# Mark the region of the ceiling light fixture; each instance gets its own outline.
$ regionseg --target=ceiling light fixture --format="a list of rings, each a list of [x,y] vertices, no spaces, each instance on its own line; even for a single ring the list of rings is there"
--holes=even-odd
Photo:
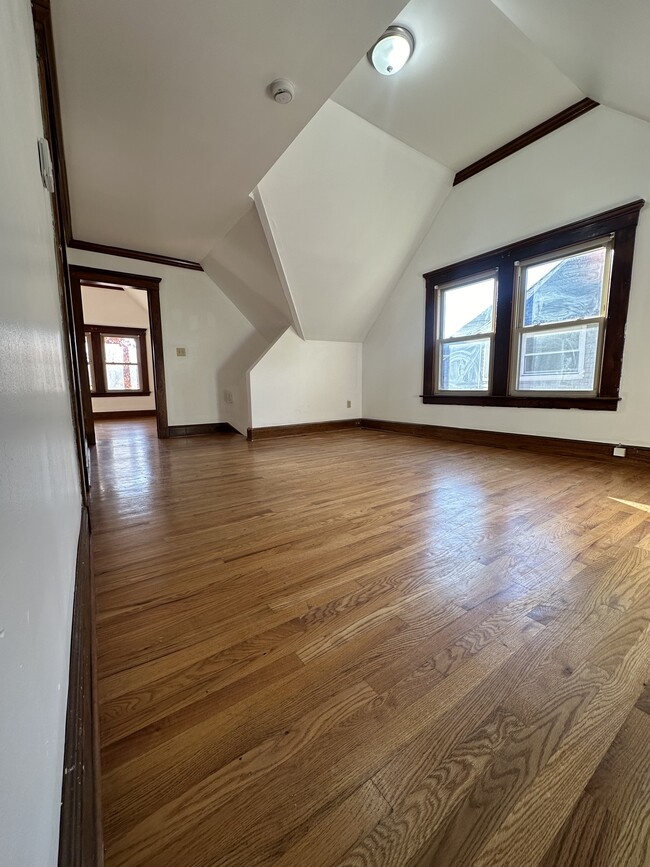
[[[393,25],[386,30],[369,51],[367,56],[371,64],[380,74],[388,76],[393,75],[400,71],[409,60],[414,50],[414,38],[410,31],[401,26]]]

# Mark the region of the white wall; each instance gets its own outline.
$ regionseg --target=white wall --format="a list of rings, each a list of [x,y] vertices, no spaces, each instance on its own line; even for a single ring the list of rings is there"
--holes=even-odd
[[[248,373],[251,397],[252,427],[260,427],[359,418],[361,414],[361,377],[362,347],[361,343],[302,340],[292,328],[288,328]],[[347,400],[351,401],[351,407],[347,407]]]
[[[31,11],[29,0],[5,0],[0,5],[0,115],[3,119],[0,141],[0,525],[0,791],[0,862],[8,867],[54,867],[57,854],[74,574],[81,506],[71,414],[65,369],[49,196],[41,185],[36,141],[42,134]]]
[[[602,106],[453,189],[424,240],[386,304],[364,344],[364,415],[372,418],[650,446],[650,290],[650,214],[647,207],[642,211],[638,228],[621,389],[622,400],[617,412],[423,405],[419,396],[422,392],[424,325],[424,285],[422,273],[639,198],[650,199],[650,124]]]
[[[151,346],[147,297],[146,290],[131,289],[129,292],[100,287],[82,286],[82,301],[85,324],[120,326],[146,329],[146,357],[151,395],[142,397],[97,397],[92,399],[93,412],[152,410],[155,406],[152,351]],[[138,293],[144,300],[144,305],[135,301],[130,293]]]
[[[450,170],[332,101],[328,101],[286,150],[259,184],[254,196],[267,230],[267,236],[298,319],[292,319],[297,331],[310,340],[363,341],[393,287],[424,236],[451,187],[452,177]]]
[[[202,272],[72,249],[68,252],[70,263],[118,271],[160,277],[160,298],[169,425],[184,425],[219,422],[228,422],[245,434],[249,422],[248,395],[246,385],[246,371],[269,344],[208,276]],[[176,347],[186,347],[187,357],[176,356]],[[227,404],[224,399],[224,391],[232,392],[233,404]]]

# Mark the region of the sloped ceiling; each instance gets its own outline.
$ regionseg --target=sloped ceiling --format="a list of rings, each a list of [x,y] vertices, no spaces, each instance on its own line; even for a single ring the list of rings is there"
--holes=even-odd
[[[264,208],[279,261],[294,302],[302,334],[308,339],[358,341],[363,339],[451,187],[451,171],[409,147],[332,101],[326,103],[259,184],[257,192]]]
[[[405,3],[399,0],[204,0],[57,0],[52,8],[74,235],[80,239],[201,260],[246,211],[251,190]],[[275,104],[265,91],[270,82],[281,75],[292,79],[297,87],[297,97],[288,107]]]
[[[74,234],[80,239],[203,261],[206,272],[268,341],[290,323],[306,338],[361,341],[450,188],[452,173],[586,95],[650,120],[650,63],[644,42],[650,23],[650,7],[635,0],[413,0],[404,8],[401,0],[230,0],[56,0],[53,14]],[[395,78],[377,75],[364,55],[374,40],[392,20],[411,28],[417,41],[413,58]],[[288,106],[277,106],[265,92],[270,80],[285,75],[297,83],[296,99]],[[248,196],[256,189],[258,211]]]
[[[247,210],[225,237],[219,239],[202,263],[205,271],[263,336],[271,342],[292,322],[290,309],[258,215],[252,200],[248,199]]]
[[[411,0],[396,20],[415,34],[416,44],[412,58],[398,75],[391,77],[378,76],[364,56],[333,95],[333,99],[400,140],[454,170],[465,166],[581,98],[584,94],[488,0]],[[546,15],[548,2],[537,3],[540,15]],[[520,0],[512,0],[512,6],[520,6]],[[536,0],[527,0],[532,7]]]
[[[494,4],[568,76],[589,96],[612,107],[650,121],[650,54],[648,42],[650,31],[650,3],[637,0],[546,0],[493,0]]]

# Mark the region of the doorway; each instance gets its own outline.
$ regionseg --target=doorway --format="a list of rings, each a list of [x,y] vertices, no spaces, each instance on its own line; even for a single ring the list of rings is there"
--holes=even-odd
[[[128,401],[142,400],[151,395],[156,421],[158,438],[168,438],[169,432],[166,398],[161,316],[159,292],[160,278],[148,277],[101,269],[70,266],[70,277],[76,348],[86,440],[89,447],[95,446],[94,412],[101,401],[124,398]],[[84,316],[84,292],[86,296],[86,308],[92,291],[97,289],[121,291],[131,294],[138,290],[145,293],[149,328],[147,341],[146,329],[121,326],[117,323],[89,322],[90,316]],[[120,364],[116,357],[119,348]]]

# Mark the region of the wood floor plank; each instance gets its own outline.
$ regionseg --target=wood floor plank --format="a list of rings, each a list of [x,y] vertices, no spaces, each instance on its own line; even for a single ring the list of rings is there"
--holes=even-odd
[[[93,466],[92,514],[97,598],[106,867],[208,867],[376,865],[538,865],[553,857],[570,859],[564,867],[603,863],[620,850],[634,867],[646,857],[648,813],[642,796],[649,700],[639,694],[650,673],[650,473],[638,467],[463,445],[359,429],[248,444],[243,438],[215,436],[158,441],[153,422],[100,422]],[[589,811],[604,827],[598,833]]]
[[[590,704],[587,713],[582,714],[578,725],[572,727],[545,766],[530,784],[501,824],[483,846],[475,863],[479,867],[536,864],[541,858],[568,815],[582,790],[592,775],[622,725],[640,690],[647,667],[650,648],[650,627],[626,656],[617,674],[605,684]],[[534,813],[535,821],[530,821]]]

